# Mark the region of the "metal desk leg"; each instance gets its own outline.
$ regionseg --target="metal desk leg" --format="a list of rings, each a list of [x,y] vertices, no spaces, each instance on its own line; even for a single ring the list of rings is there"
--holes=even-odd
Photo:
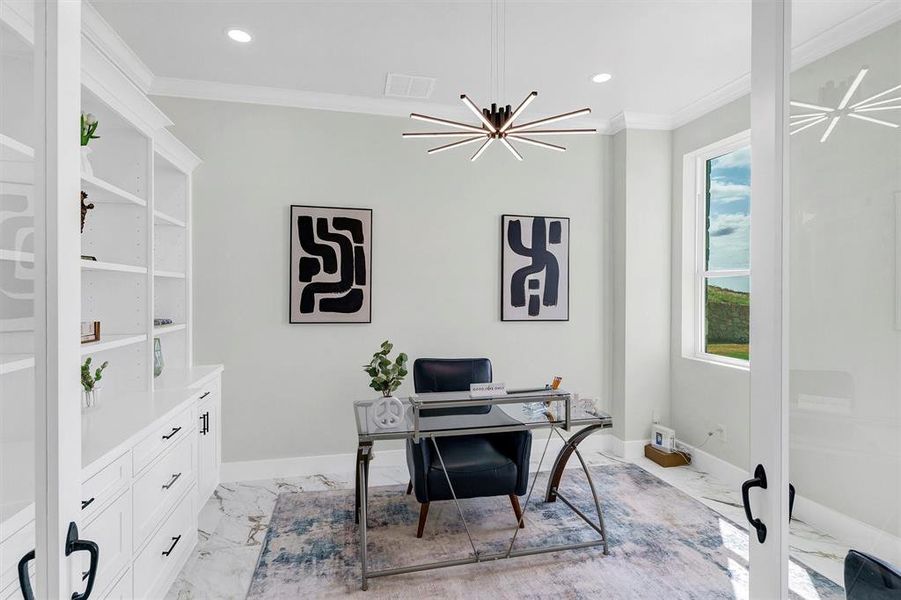
[[[368,495],[368,490],[366,486],[361,486],[359,466],[362,461],[367,479],[368,477],[369,463],[372,455],[372,442],[361,442],[358,446],[356,461],[357,463],[355,470],[356,475],[355,478],[355,523],[359,524],[359,517],[361,504],[360,499],[361,490],[365,491]]]
[[[367,570],[368,572],[367,555],[368,492],[368,452],[358,460],[357,469],[357,481],[358,489],[357,493],[359,533],[361,572],[361,589],[365,592],[368,588]]]
[[[546,494],[546,502],[555,502],[557,498],[556,491],[559,487],[563,472],[570,457],[582,441],[595,432],[605,428],[602,424],[588,426],[574,434],[564,443],[555,460],[549,479]]]

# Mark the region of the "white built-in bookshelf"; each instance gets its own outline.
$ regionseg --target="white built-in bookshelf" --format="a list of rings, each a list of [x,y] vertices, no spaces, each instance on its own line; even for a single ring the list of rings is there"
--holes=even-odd
[[[165,128],[172,123],[89,43],[84,43],[81,109],[99,119],[98,138],[89,144],[92,172],[82,172],[81,187],[95,207],[88,211],[81,239],[81,254],[97,260],[81,259],[81,321],[101,321],[101,340],[80,345],[81,354],[97,364],[108,361],[101,388],[99,403],[136,402],[152,396],[158,384],[154,378],[154,337],[161,341],[166,373],[172,377],[192,366],[191,317],[191,172],[200,161]],[[33,97],[34,73],[32,37],[28,28],[29,14],[16,12],[16,3],[0,2],[0,528],[32,504],[34,496],[35,294],[34,118]],[[156,318],[170,319],[171,323],[154,325]]]

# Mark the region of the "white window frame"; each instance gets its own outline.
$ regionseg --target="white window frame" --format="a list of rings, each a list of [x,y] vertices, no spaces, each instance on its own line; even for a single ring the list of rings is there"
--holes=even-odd
[[[705,281],[711,277],[751,276],[751,268],[726,270],[707,270],[705,257],[706,231],[706,175],[707,161],[751,145],[751,130],[746,130],[686,154],[683,159],[683,238],[682,343],[684,357],[746,370],[750,369],[750,361],[707,353],[705,341]]]

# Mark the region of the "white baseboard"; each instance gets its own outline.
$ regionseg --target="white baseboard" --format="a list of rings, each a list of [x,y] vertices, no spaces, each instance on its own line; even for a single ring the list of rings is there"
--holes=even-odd
[[[692,456],[692,465],[699,470],[706,472],[722,482],[737,489],[740,487],[743,482],[749,478],[748,471],[714,455],[699,449],[681,441],[677,440],[677,448],[687,451]]]
[[[328,474],[354,472],[356,457],[355,453],[280,458],[249,461],[225,462],[221,465],[220,477],[222,482],[250,481],[266,479],[309,476],[317,474]],[[542,469],[550,469],[556,455],[562,446],[562,440],[555,436],[548,443],[545,437],[537,437],[533,440],[530,461],[532,468],[536,467],[547,442],[547,450]],[[598,451],[624,455],[616,449],[622,449],[623,442],[610,434],[598,433],[587,438],[578,446],[582,452]],[[405,449],[382,450],[375,446],[372,467],[401,467],[406,465]],[[569,466],[574,466],[577,461],[571,460]]]

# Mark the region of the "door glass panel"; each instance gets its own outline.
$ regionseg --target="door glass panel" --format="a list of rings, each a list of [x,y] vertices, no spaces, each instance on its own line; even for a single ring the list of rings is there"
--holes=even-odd
[[[792,563],[808,565],[839,585],[854,586],[844,578],[843,563],[850,549],[868,553],[896,567],[901,566],[901,311],[901,107],[901,26],[895,12],[871,8],[872,3],[794,2],[793,17],[794,52],[790,82],[791,113],[790,140],[789,262],[790,476],[797,492],[790,542]],[[794,590],[805,597],[815,598],[809,581],[792,570]],[[838,29],[825,29],[825,20],[839,21]],[[800,45],[799,36],[813,37],[814,44]],[[854,569],[854,574],[866,577],[867,569]]]
[[[39,347],[35,329],[35,201],[33,167],[36,140],[34,86],[33,6],[26,2],[8,2],[0,1],[0,598],[17,588],[15,566],[20,557],[35,547],[34,530],[35,468],[35,351]]]

